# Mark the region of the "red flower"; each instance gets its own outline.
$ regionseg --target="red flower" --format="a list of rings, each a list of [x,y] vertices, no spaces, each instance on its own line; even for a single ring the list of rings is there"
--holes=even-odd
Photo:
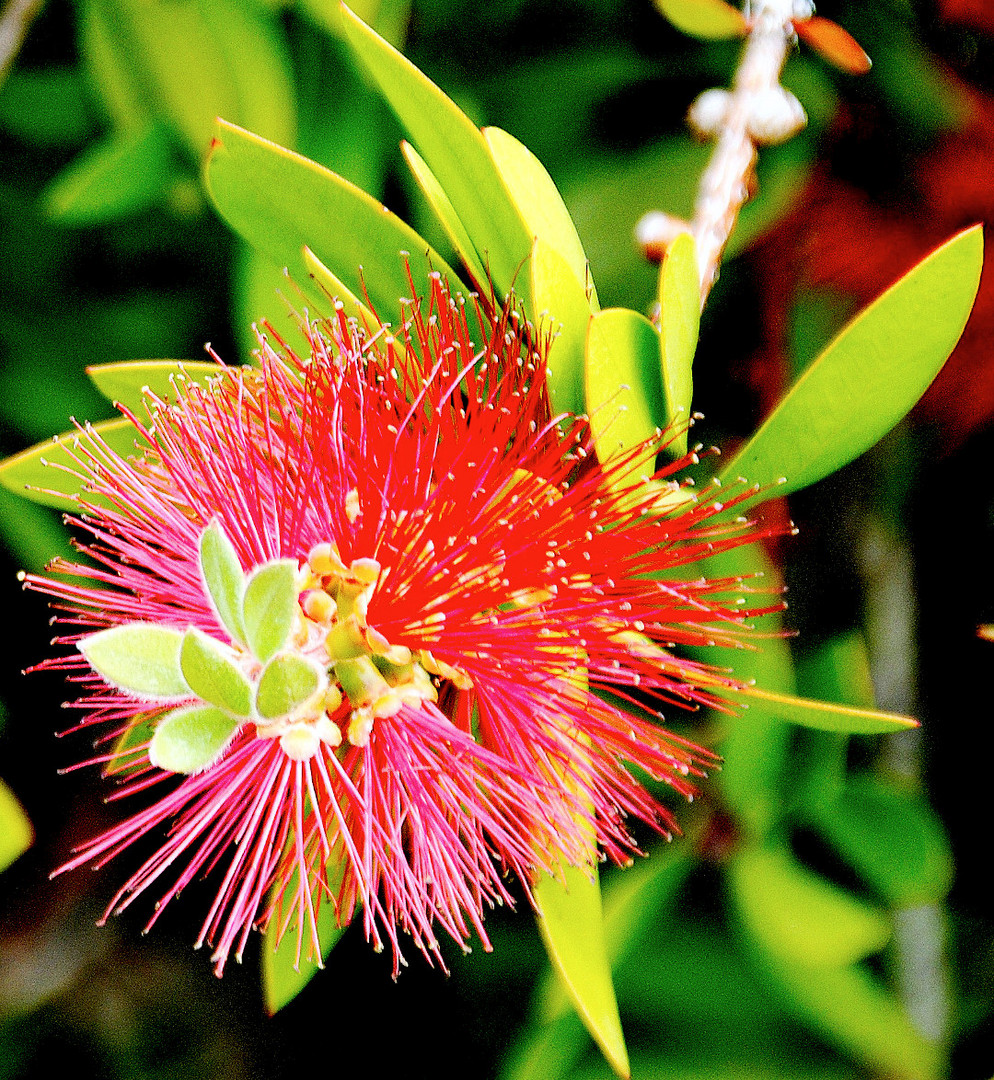
[[[305,949],[316,946],[315,911],[330,902],[343,925],[362,907],[367,937],[400,957],[399,932],[439,960],[438,927],[463,944],[474,929],[485,944],[485,907],[510,900],[508,873],[528,887],[539,871],[587,861],[592,835],[609,857],[622,862],[637,850],[625,817],[673,830],[671,815],[625,766],[630,763],[684,795],[714,756],[661,729],[658,709],[712,703],[729,677],[674,653],[679,645],[737,644],[746,627],[742,582],[704,579],[694,565],[713,551],[755,540],[762,530],[726,510],[752,492],[695,496],[669,476],[686,461],[636,479],[637,462],[652,460],[664,436],[604,468],[593,456],[585,421],[548,416],[543,351],[524,347],[514,312],[479,316],[481,347],[472,343],[464,307],[436,277],[427,308],[411,303],[403,341],[361,333],[342,316],[311,328],[312,356],[300,361],[282,344],[262,339],[260,371],[220,369],[206,385],[179,384],[174,403],[149,396],[146,456],[124,459],[84,431],[78,465],[94,494],[74,523],[92,537],[82,549],[95,565],[52,565],[63,578],[28,577],[29,586],[55,597],[72,651],[40,666],[66,669],[83,688],[81,726],[101,725],[108,768],[122,782],[116,797],[146,794],[146,806],[82,847],[65,868],[107,862],[151,830],[167,827],[161,845],[120,888],[107,911],[120,911],[147,889],[157,893],[156,913],[196,876],[212,871],[220,881],[199,937],[212,943],[219,975],[232,949],[240,955],[252,926],[292,927]]]

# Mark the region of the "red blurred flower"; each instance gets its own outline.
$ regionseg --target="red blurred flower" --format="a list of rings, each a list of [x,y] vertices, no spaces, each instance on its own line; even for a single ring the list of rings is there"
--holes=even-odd
[[[622,862],[637,850],[625,817],[671,831],[672,816],[625,766],[630,763],[684,795],[714,756],[661,729],[658,708],[714,703],[728,675],[674,655],[678,645],[737,644],[746,627],[742,582],[703,579],[694,564],[714,551],[755,540],[763,530],[726,510],[749,494],[710,490],[697,498],[669,476],[686,461],[636,480],[636,463],[652,459],[662,437],[604,468],[596,463],[583,420],[549,418],[543,350],[524,347],[513,312],[479,317],[480,348],[472,343],[464,307],[436,277],[427,306],[411,304],[403,341],[361,333],[342,316],[311,328],[312,355],[303,360],[263,338],[260,371],[223,369],[204,386],[179,384],[174,403],[148,396],[147,454],[121,459],[91,433],[82,434],[78,465],[94,494],[74,523],[92,537],[83,549],[94,565],[52,565],[63,578],[28,577],[30,587],[54,596],[72,651],[40,666],[64,669],[83,687],[81,727],[102,726],[107,767],[122,783],[115,797],[145,795],[147,805],[83,846],[65,868],[105,863],[151,830],[166,826],[161,846],[128,878],[107,909],[119,912],[147,889],[157,893],[156,913],[197,875],[212,871],[220,879],[199,938],[211,942],[219,975],[232,949],[240,954],[252,926],[292,928],[305,949],[316,945],[315,911],[331,902],[342,925],[362,906],[367,937],[400,960],[399,932],[438,959],[437,927],[463,943],[474,929],[486,945],[485,907],[509,900],[508,873],[528,887],[538,872],[587,861],[592,834],[609,857]],[[260,646],[273,623],[226,605],[225,580],[235,596],[285,572],[292,582],[293,629]],[[142,642],[181,642],[179,685],[142,683],[148,672],[129,654],[106,658],[131,632]],[[231,553],[234,577],[212,577],[204,547]],[[177,758],[162,732],[195,728]]]

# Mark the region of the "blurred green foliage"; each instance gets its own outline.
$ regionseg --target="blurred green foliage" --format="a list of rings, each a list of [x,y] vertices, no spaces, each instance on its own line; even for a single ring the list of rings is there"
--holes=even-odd
[[[762,649],[733,655],[736,674],[774,690],[868,707],[891,666],[949,691],[936,704],[886,692],[882,707],[923,707],[927,734],[852,738],[796,727],[757,707],[686,728],[723,752],[724,769],[680,816],[687,835],[629,871],[605,873],[606,937],[635,1077],[971,1079],[993,1071],[994,911],[973,867],[986,862],[983,821],[954,833],[952,848],[934,804],[949,806],[970,734],[945,736],[955,749],[930,758],[944,724],[986,724],[983,655],[968,649],[980,604],[994,605],[984,554],[994,493],[987,471],[958,459],[959,476],[939,486],[925,436],[909,428],[862,462],[791,503],[803,537],[750,568],[773,582],[784,573],[797,598],[785,622],[767,615]],[[402,164],[398,128],[339,38],[334,10],[322,0],[48,0],[0,90],[0,451],[8,455],[67,427],[70,415],[97,421],[111,412],[83,369],[91,364],[155,357],[198,359],[207,340],[229,361],[248,357],[250,321],[265,316],[290,333],[284,310],[306,302],[280,268],[235,238],[210,207],[200,178],[216,115],[296,150],[385,201],[457,266],[452,246]],[[37,568],[65,545],[55,514],[3,494],[0,519],[10,554],[5,600],[19,634],[6,655],[0,770],[36,822],[38,844],[5,872],[0,891],[0,1077],[28,1077],[71,1066],[86,1076],[286,1077],[342,1051],[337,1020],[373,1031],[361,1046],[379,1071],[418,1076],[589,1077],[610,1075],[549,973],[530,918],[494,913],[495,956],[454,957],[448,982],[416,963],[395,985],[353,927],[320,977],[264,1027],[256,962],[216,983],[192,951],[182,905],[144,942],[133,919],[93,932],[106,878],[45,881],[76,840],[115,812],[98,804],[95,770],[57,779],[53,772],[86,755],[50,737],[64,692],[55,679],[17,675],[46,653],[44,615],[17,592],[13,568]],[[649,208],[687,214],[708,152],[683,133],[682,114],[698,90],[728,81],[737,46],[685,39],[648,4],[627,0],[509,0],[484,6],[459,0],[372,1],[356,9],[443,87],[475,121],[502,126],[539,156],[562,191],[590,261],[601,304],[649,311],[658,277],[631,242],[632,225]],[[839,116],[882,118],[902,161],[961,120],[965,101],[932,51],[950,46],[931,5],[887,0],[875,5],[824,4],[877,61],[863,86],[804,55],[792,60],[787,79],[812,119],[803,137],[762,155],[758,196],[743,214],[722,279],[705,313],[695,374],[695,407],[706,411],[708,441],[739,437],[757,426],[760,397],[742,369],[764,345],[749,250],[794,208],[806,178],[826,166]],[[901,620],[915,616],[913,580],[886,593],[853,552],[875,550],[890,568],[913,552],[942,585],[920,589],[961,651],[912,626],[900,639]],[[811,359],[838,325],[832,300],[807,297],[796,336],[798,357]],[[970,573],[976,595],[944,615],[934,604]],[[954,852],[966,886],[951,893]],[[0,789],[0,813],[16,820],[6,789]],[[778,635],[783,625],[804,629],[797,643]]]

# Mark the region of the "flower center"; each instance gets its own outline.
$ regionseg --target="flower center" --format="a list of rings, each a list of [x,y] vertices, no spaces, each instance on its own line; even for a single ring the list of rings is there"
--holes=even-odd
[[[289,714],[267,722],[261,718],[256,726],[259,738],[279,737],[283,751],[299,761],[316,754],[322,742],[336,748],[344,736],[352,746],[366,747],[376,720],[394,715],[406,704],[419,708],[426,701],[437,702],[440,679],[448,679],[462,690],[473,686],[467,674],[434,658],[428,650],[411,651],[407,646],[392,644],[368,620],[369,603],[384,576],[379,562],[372,558],[356,558],[347,566],[342,560],[336,544],[328,542],[313,547],[297,577],[301,622],[292,641],[298,654],[319,666],[326,676],[310,696]]]

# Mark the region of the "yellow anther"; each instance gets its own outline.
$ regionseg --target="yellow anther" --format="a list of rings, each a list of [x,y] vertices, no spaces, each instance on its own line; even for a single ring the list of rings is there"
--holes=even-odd
[[[314,725],[300,723],[293,725],[280,736],[280,746],[284,753],[293,760],[302,761],[310,759],[320,749],[321,739]]]
[[[307,562],[313,573],[320,576],[341,575],[347,573],[347,568],[341,559],[337,546],[332,542],[316,544],[310,551],[307,558]]]
[[[303,597],[302,609],[305,615],[314,622],[323,624],[330,623],[336,614],[337,608],[335,600],[326,592],[322,589],[313,589],[306,592]]]
[[[352,525],[362,513],[360,502],[357,489],[353,488],[346,494],[344,507],[346,516]]]
[[[369,709],[355,709],[352,714],[347,731],[348,740],[354,746],[362,748],[368,745],[373,726],[374,720],[372,713]]]
[[[330,747],[334,748],[340,745],[342,741],[342,732],[338,725],[326,716],[321,716],[314,725],[314,729],[320,740]]]
[[[353,560],[349,569],[349,574],[354,580],[366,585],[374,585],[379,578],[381,567],[379,561],[373,558],[358,558]]]

